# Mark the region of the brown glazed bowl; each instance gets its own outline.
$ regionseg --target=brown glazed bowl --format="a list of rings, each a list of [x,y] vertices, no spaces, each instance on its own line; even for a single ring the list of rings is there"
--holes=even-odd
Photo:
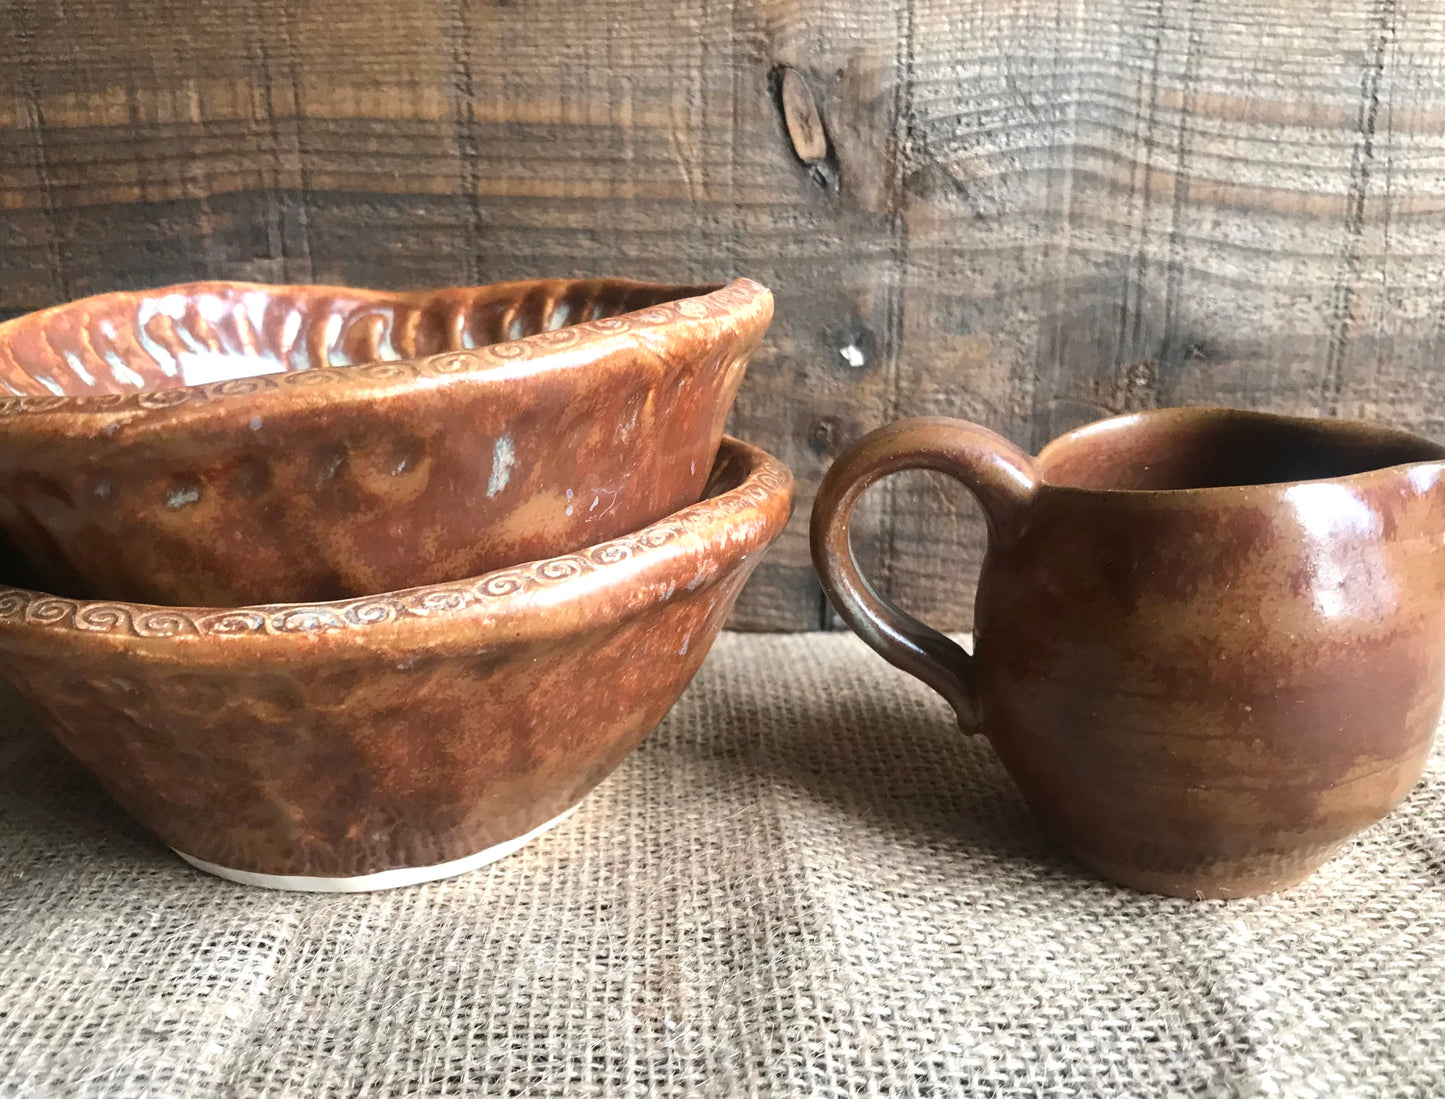
[[[336,599],[452,580],[621,536],[699,499],[741,377],[772,316],[771,293],[746,279],[715,289],[607,280],[537,281],[409,294],[321,287],[210,282],[93,297],[0,323],[0,531],[46,590],[70,596],[215,606]]]
[[[457,874],[506,854],[568,812],[657,724],[697,670],[747,577],[790,517],[793,481],[786,466],[753,447],[725,439],[705,499],[627,537],[471,579],[350,601],[224,609],[168,608],[113,602],[81,602],[0,586],[0,669],[65,745],[126,810],[189,861],[230,880],[281,888],[356,892]]]

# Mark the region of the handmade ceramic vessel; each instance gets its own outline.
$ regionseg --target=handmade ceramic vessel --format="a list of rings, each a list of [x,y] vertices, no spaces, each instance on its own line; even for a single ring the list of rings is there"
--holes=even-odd
[[[0,587],[0,670],[122,807],[193,864],[236,881],[281,888],[354,891],[435,879],[473,868],[511,851],[567,813],[657,724],[700,665],[739,590],[791,513],[792,479],[785,465],[731,439],[721,448],[706,499],[621,539],[472,579],[350,601],[225,609],[166,608],[113,602],[82,602]]]
[[[1235,897],[1283,888],[1306,877],[1348,838],[1386,815],[1418,781],[1440,715],[1445,672],[1445,447],[1391,428],[1217,409],[1170,409],[1105,420],[1060,437],[1033,459],[983,427],[944,419],[902,421],[868,436],[838,460],[823,482],[812,517],[813,555],[826,590],[847,622],[888,660],[931,684],[953,704],[963,725],[986,733],[1034,810],[1062,845],[1098,873],[1135,888],[1182,896]],[[961,481],[979,499],[988,520],[990,542],[978,587],[974,655],[886,602],[862,579],[848,544],[848,519],[859,494],[879,477],[904,468],[936,469]]]
[[[464,577],[513,563],[569,551],[628,532],[699,499],[744,367],[772,317],[771,294],[746,279],[715,290],[611,280],[552,280],[406,294],[310,286],[277,287],[214,282],[95,297],[0,323],[0,532],[32,566],[46,590],[72,596],[218,605],[341,598]]]

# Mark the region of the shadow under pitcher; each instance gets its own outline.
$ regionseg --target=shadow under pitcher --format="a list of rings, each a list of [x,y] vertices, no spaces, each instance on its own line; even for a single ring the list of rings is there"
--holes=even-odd
[[[1032,458],[992,431],[961,421],[934,417],[900,421],[869,434],[841,456],[822,481],[811,519],[812,554],[824,588],[847,623],[886,660],[932,686],[954,706],[962,728],[986,734],[1039,819],[1062,847],[1102,876],[1133,888],[1182,897],[1240,897],[1287,888],[1307,877],[1350,837],[1388,814],[1417,783],[1431,746],[1445,691],[1445,446],[1380,425],[1213,408],[1178,408],[1114,417],[1060,436]],[[861,574],[849,544],[849,516],[864,489],[887,474],[915,467],[943,472],[967,486],[983,507],[990,536],[976,596],[974,655],[882,598]]]

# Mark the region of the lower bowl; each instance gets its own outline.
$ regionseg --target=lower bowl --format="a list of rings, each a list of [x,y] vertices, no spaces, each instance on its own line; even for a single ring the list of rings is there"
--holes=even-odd
[[[705,499],[627,537],[471,579],[348,601],[211,609],[78,601],[0,586],[0,671],[121,806],[200,869],[247,884],[322,891],[361,891],[447,877],[504,856],[564,817],[658,723],[698,669],[746,579],[791,515],[793,480],[786,466],[754,447],[725,439]]]

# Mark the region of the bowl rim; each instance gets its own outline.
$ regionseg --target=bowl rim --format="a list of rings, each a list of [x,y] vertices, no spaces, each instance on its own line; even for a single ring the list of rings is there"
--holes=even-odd
[[[740,333],[754,328],[760,337],[772,317],[772,294],[765,286],[745,277],[704,285],[659,283],[609,277],[519,280],[462,287],[450,286],[418,291],[390,291],[322,284],[275,284],[207,279],[146,290],[105,292],[0,321],[0,343],[16,328],[112,298],[142,299],[178,293],[198,293],[209,287],[270,293],[341,294],[395,303],[444,294],[515,288],[518,294],[546,284],[597,284],[641,290],[680,291],[683,296],[651,306],[498,343],[418,357],[248,376],[207,383],[109,394],[0,394],[0,424],[78,416],[83,424],[121,417],[129,421],[173,418],[242,399],[261,413],[272,402],[361,400],[374,401],[422,387],[511,381],[584,366],[626,347],[647,349],[657,360],[665,358],[659,338],[667,330],[719,324]]]
[[[794,477],[785,463],[754,446],[724,435],[713,465],[713,476],[739,462],[738,483],[632,533],[569,553],[519,564],[456,581],[343,600],[227,607],[190,607],[67,598],[0,584],[0,651],[25,648],[26,641],[42,642],[49,652],[60,642],[178,655],[182,651],[189,662],[231,660],[242,654],[316,655],[341,649],[398,652],[409,658],[457,647],[563,639],[620,622],[672,599],[678,590],[694,591],[712,585],[748,562],[779,535],[792,513]]]

